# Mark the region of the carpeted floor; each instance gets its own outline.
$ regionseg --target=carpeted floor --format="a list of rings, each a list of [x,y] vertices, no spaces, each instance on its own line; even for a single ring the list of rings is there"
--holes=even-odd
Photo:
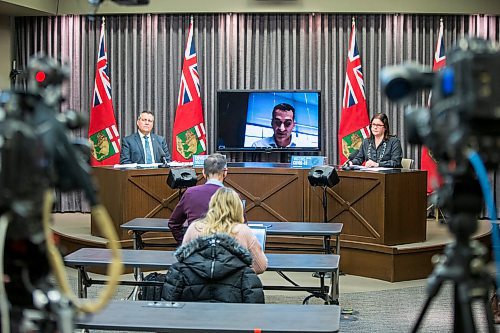
[[[425,287],[414,287],[409,288],[368,292],[362,292],[341,294],[340,301],[342,308],[351,307],[355,313],[351,316],[341,316],[340,328],[342,332],[368,332],[366,333],[410,332],[421,310],[426,299]],[[435,297],[426,313],[423,323],[420,327],[419,332],[453,332],[453,297],[451,285],[444,285],[439,294]],[[483,308],[477,304],[474,308],[478,332],[487,332]],[[265,297],[268,303],[295,303],[301,300],[296,297],[280,296]],[[500,332],[499,326],[496,332]]]
[[[342,315],[340,324],[341,332],[371,333],[410,332],[422,308],[426,298],[425,286],[376,291],[364,292],[341,293],[340,298],[341,308],[352,307],[354,315],[343,317]],[[454,317],[453,312],[453,287],[449,284],[444,284],[439,293],[434,299],[426,314],[424,321],[418,332],[453,332]],[[307,294],[301,295],[266,295],[266,303],[301,304],[303,299]],[[477,332],[488,332],[485,322],[484,309],[478,304],[473,305]],[[125,299],[130,293],[133,287],[120,285],[114,299]],[[92,286],[89,290],[89,298],[94,298],[103,286]],[[76,288],[76,275],[70,271],[70,284]],[[323,304],[322,300],[312,298],[308,304]],[[500,332],[500,325],[496,325],[496,332]],[[306,312],[307,305],[303,305]],[[91,331],[95,333],[104,331]]]

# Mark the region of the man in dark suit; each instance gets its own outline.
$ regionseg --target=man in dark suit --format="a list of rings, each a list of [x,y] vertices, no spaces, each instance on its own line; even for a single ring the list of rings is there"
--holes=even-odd
[[[169,162],[172,160],[164,137],[151,133],[154,123],[154,114],[150,111],[142,111],[137,120],[138,132],[122,139],[120,158],[120,164],[138,163],[140,164],[163,163]]]
[[[188,225],[195,220],[204,216],[208,210],[209,202],[212,196],[219,188],[224,186],[223,181],[227,174],[227,165],[225,156],[217,153],[208,156],[204,162],[203,175],[206,179],[206,183],[201,185],[194,186],[187,189],[172,213],[169,219],[168,225],[178,245],[181,245],[183,237]]]

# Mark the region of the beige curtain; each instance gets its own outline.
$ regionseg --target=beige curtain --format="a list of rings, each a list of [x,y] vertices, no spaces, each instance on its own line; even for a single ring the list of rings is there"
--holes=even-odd
[[[347,54],[347,45],[352,19],[352,15],[319,14],[214,14],[194,16],[194,32],[206,125],[208,130],[209,153],[215,150],[214,125],[215,94],[218,89],[317,89],[322,91],[323,154],[332,165],[338,163],[337,133],[339,124]],[[167,142],[171,142],[171,132],[176,107],[182,61],[189,19],[189,15],[145,15],[109,16],[105,17],[108,58],[115,112],[121,137],[135,132],[135,120],[140,110],[149,109],[156,113],[155,133],[166,136]],[[405,157],[413,158],[419,166],[420,148],[405,143],[403,106],[390,103],[380,93],[379,72],[382,67],[407,61],[415,61],[431,66],[440,20],[440,16],[418,15],[355,15],[358,33],[357,38],[364,74],[369,116],[377,112],[386,112],[390,119],[391,131],[402,139]],[[66,87],[67,102],[62,106],[89,114],[101,18],[90,19],[84,16],[65,16],[61,17],[33,17],[17,18],[15,24],[17,34],[15,51],[18,63],[24,68],[30,55],[42,51],[60,59],[71,67],[71,78]],[[458,38],[468,35],[500,41],[500,21],[498,16],[467,15],[463,16],[444,16],[444,37],[446,50],[453,46]],[[57,211],[88,211],[88,206],[78,193],[60,196]],[[229,156],[234,161],[289,161],[289,155],[234,153]],[[417,104],[424,105],[427,99],[427,93],[420,93],[416,98]],[[77,136],[86,137],[86,129],[73,133]]]

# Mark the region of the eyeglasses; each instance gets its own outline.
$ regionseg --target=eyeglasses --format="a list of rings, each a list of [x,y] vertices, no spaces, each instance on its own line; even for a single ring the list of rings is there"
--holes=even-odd
[[[382,128],[386,126],[384,125],[378,124],[372,123],[371,126],[375,128]]]

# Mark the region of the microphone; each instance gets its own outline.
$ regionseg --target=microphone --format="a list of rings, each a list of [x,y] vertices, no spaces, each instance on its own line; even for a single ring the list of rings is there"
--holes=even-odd
[[[161,159],[162,163],[159,167],[163,168],[167,168],[169,167],[166,157],[167,156],[163,153],[161,156]]]
[[[348,158],[344,164],[342,165],[342,169],[345,170],[349,170],[352,168],[349,166],[349,162],[353,160],[358,154],[359,153],[359,149],[355,149],[351,154],[349,154]]]
[[[166,154],[165,153],[159,144],[157,143],[156,145],[158,150],[160,154],[160,160],[162,164],[157,167],[161,168],[167,168],[169,167],[168,162],[166,158]]]

